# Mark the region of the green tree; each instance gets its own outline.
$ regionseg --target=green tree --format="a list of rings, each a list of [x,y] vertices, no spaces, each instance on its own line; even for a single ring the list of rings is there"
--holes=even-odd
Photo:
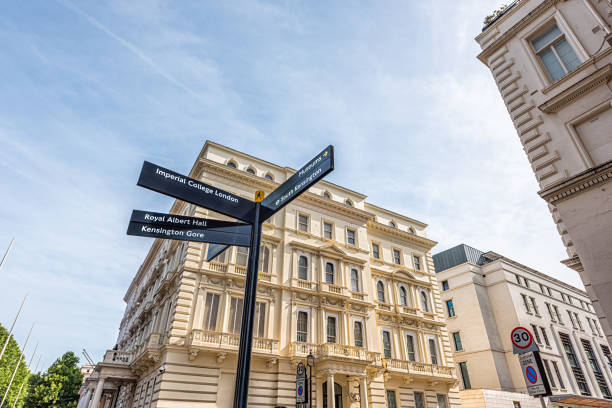
[[[1,402],[21,355],[21,350],[11,334],[10,339],[4,354],[0,360],[0,400]],[[25,361],[22,359],[20,363],[6,399],[4,403],[4,407],[12,407],[19,391],[20,386],[27,378],[28,373]],[[0,324],[0,351],[2,348],[8,335],[8,331]],[[20,407],[26,392],[22,391],[18,402],[16,406]]]
[[[82,375],[78,366],[79,360],[73,352],[69,351],[56,360],[49,368],[46,373],[32,375],[29,380],[28,392],[23,405],[24,408],[76,408],[79,397],[78,392],[82,383]]]

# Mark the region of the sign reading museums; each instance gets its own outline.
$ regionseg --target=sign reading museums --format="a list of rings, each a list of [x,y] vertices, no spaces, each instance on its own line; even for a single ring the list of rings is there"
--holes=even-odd
[[[142,187],[182,200],[195,204],[246,222],[252,222],[254,213],[254,203],[251,201],[199,181],[180,174],[149,162],[145,161],[137,184]]]

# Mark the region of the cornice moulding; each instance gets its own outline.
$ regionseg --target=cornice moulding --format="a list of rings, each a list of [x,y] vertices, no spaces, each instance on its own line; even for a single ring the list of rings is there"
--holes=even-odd
[[[367,224],[367,228],[382,232],[386,234],[406,240],[425,248],[427,252],[437,244],[437,242],[408,232],[400,230],[397,228],[391,227],[370,219]]]
[[[554,113],[558,111],[563,107],[580,97],[600,86],[606,84],[612,77],[612,64],[607,64],[607,65],[599,69],[548,100],[540,105],[539,106],[540,110],[546,113]]]
[[[612,180],[612,160],[595,167],[587,170],[575,176],[552,185],[543,190],[537,193],[547,202],[554,205],[568,199],[572,196],[599,186]]]

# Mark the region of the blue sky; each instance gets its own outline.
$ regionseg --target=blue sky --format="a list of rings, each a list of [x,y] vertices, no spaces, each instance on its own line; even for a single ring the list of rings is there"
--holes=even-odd
[[[483,17],[502,2],[479,0],[393,1],[381,2],[255,1],[209,2],[129,1],[7,0],[0,15],[0,184],[0,251],[4,251],[13,235],[16,243],[0,273],[0,322],[8,327],[24,294],[30,295],[16,333],[21,344],[32,321],[37,322],[32,337],[40,340],[44,367],[66,350],[88,349],[96,360],[114,344],[124,307],[122,299],[152,240],[124,235],[131,209],[168,210],[171,199],[135,186],[139,170],[145,158],[179,172],[188,172],[207,138],[278,164],[298,167],[330,142],[336,146],[336,169],[327,179],[368,195],[368,201],[429,223],[429,237],[439,242],[434,253],[463,242],[484,250],[494,250],[534,268],[581,287],[578,275],[558,262],[567,257],[545,203],[537,194],[538,186],[488,69],[475,59],[479,49],[473,39],[480,32]]]

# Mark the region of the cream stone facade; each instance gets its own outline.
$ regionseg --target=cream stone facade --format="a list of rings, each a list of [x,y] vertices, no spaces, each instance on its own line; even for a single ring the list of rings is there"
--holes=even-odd
[[[612,235],[612,110],[612,28],[612,0],[518,0],[488,25],[476,38],[482,49],[478,57],[491,71],[516,129],[540,187],[539,195],[547,202],[569,256],[563,263],[579,272],[608,339],[612,341]]]
[[[460,393],[463,408],[513,408],[515,400],[521,407],[540,408],[540,401],[527,395],[525,382],[518,358],[513,352],[510,334],[515,327],[525,327],[533,333],[540,350],[553,393],[553,400],[572,394],[583,396],[582,405],[593,398],[612,399],[612,357],[608,343],[587,294],[583,291],[494,252],[482,252],[463,244],[433,256],[449,331],[462,389]],[[547,404],[565,407],[573,404],[560,401],[552,403],[549,399]],[[611,402],[599,406],[612,406]]]
[[[379,407],[454,408],[459,406],[457,379],[430,250],[436,243],[426,237],[426,224],[367,203],[364,195],[323,180],[264,223],[248,406],[295,407],[295,365],[311,352],[315,355],[313,391],[314,407]],[[206,244],[156,239],[123,298],[127,304],[115,350],[109,350],[84,385],[79,407],[186,408],[232,406],[247,251],[234,247],[211,262],[205,262]],[[259,188],[269,193],[295,172],[291,170],[208,141],[190,172],[191,177],[250,199]],[[211,218],[226,218],[187,203],[175,201],[171,213]]]

